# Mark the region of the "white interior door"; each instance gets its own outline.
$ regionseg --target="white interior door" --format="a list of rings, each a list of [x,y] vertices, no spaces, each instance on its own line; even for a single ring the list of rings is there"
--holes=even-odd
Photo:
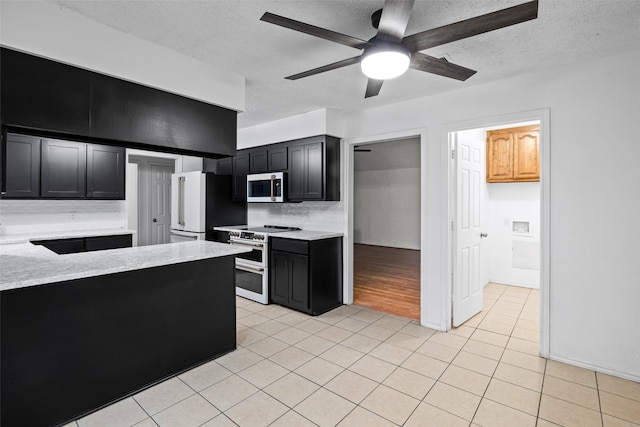
[[[174,169],[173,167],[164,165],[157,165],[151,164],[151,177],[150,181],[151,193],[151,238],[150,244],[156,244],[169,243],[169,236],[171,221],[171,175]]]
[[[455,210],[456,214],[454,230],[455,234],[453,241],[455,242],[453,262],[453,326],[457,327],[482,310],[483,304],[483,285],[481,277],[482,221],[482,203],[483,194],[481,186],[485,175],[484,142],[474,139],[465,139],[459,142],[457,132],[452,135],[454,146],[456,190]]]

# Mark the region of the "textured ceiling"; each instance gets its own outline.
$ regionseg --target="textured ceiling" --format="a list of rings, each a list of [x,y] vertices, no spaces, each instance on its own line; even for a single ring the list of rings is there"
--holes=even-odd
[[[290,0],[130,1],[126,0],[88,1],[52,0],[93,20],[246,77],[246,110],[237,117],[241,128],[319,109],[358,110],[429,95],[525,73],[555,67],[634,49],[640,48],[640,0],[540,0],[538,19],[423,51],[434,56],[448,55],[448,60],[479,71],[465,83],[413,70],[394,80],[386,81],[378,97],[364,99],[366,81],[358,64],[295,81],[285,81],[282,77],[357,55],[361,51],[260,21],[262,14],[267,11],[363,39],[371,38],[375,32],[370,23],[370,14],[384,5],[384,0]],[[527,0],[417,0],[407,30],[408,35],[522,3]]]

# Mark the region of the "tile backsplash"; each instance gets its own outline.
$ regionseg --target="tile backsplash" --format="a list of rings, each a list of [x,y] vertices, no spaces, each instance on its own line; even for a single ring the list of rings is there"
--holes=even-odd
[[[126,210],[126,202],[118,200],[0,200],[0,235],[6,235],[52,231],[64,231],[111,228],[125,228],[127,219]]]
[[[344,202],[340,201],[338,202],[313,202],[291,203],[250,203],[248,206],[248,223],[251,225],[278,225],[298,227],[303,229],[323,231],[327,231],[344,232],[345,224]]]

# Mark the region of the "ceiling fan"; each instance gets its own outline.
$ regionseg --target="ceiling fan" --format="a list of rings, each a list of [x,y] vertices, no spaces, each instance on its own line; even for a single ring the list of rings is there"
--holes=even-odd
[[[476,71],[450,62],[443,58],[438,58],[419,52],[426,49],[520,23],[537,18],[538,0],[536,0],[407,36],[404,35],[413,8],[414,0],[385,0],[384,8],[375,12],[371,15],[372,24],[377,30],[377,34],[367,41],[267,12],[260,19],[267,22],[358,49],[363,50],[363,54],[286,77],[286,79],[295,80],[354,64],[360,63],[364,74],[368,77],[365,98],[378,95],[385,79],[397,77],[409,68],[464,81],[473,75]]]

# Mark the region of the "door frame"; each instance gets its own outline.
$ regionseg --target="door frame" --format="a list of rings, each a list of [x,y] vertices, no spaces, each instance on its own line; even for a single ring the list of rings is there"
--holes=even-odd
[[[540,219],[541,225],[540,246],[541,250],[540,281],[540,355],[549,358],[549,346],[550,264],[550,155],[550,109],[540,109],[497,116],[450,123],[442,125],[442,136],[441,140],[446,149],[442,150],[445,157],[443,161],[446,166],[443,171],[442,187],[444,194],[448,194],[448,202],[443,206],[446,211],[447,223],[446,272],[453,275],[453,252],[455,248],[454,235],[450,225],[455,218],[455,198],[456,192],[454,175],[456,171],[456,166],[452,159],[452,144],[448,134],[455,132],[473,129],[505,125],[538,120],[540,124],[540,182],[541,186],[540,201],[541,206]],[[453,304],[452,294],[453,279],[444,284],[446,291],[442,309],[446,316],[447,331],[451,329]]]
[[[141,198],[145,196],[151,190],[145,191],[139,191],[139,186],[142,182],[140,175],[141,170],[137,164],[158,161],[164,164],[169,164],[173,162],[175,174],[183,171],[183,156],[181,155],[148,151],[137,149],[126,149],[126,155],[127,169],[126,182],[127,190],[132,189],[136,191],[126,191],[127,217],[127,229],[135,231],[134,246],[139,246],[140,226],[140,221],[141,217],[140,212]],[[142,224],[142,226],[149,227],[150,221],[149,224]]]
[[[342,193],[344,197],[346,211],[343,241],[343,252],[345,257],[343,277],[343,304],[353,304],[353,268],[354,258],[353,254],[354,234],[353,230],[354,214],[354,146],[386,142],[400,139],[415,138],[420,138],[420,186],[421,190],[420,213],[420,296],[420,313],[421,323],[425,326],[422,319],[426,319],[425,309],[426,257],[426,214],[427,198],[423,197],[424,191],[427,187],[427,173],[425,165],[427,164],[427,128],[417,128],[355,138],[343,139],[343,153],[341,163],[343,180],[342,187]]]

